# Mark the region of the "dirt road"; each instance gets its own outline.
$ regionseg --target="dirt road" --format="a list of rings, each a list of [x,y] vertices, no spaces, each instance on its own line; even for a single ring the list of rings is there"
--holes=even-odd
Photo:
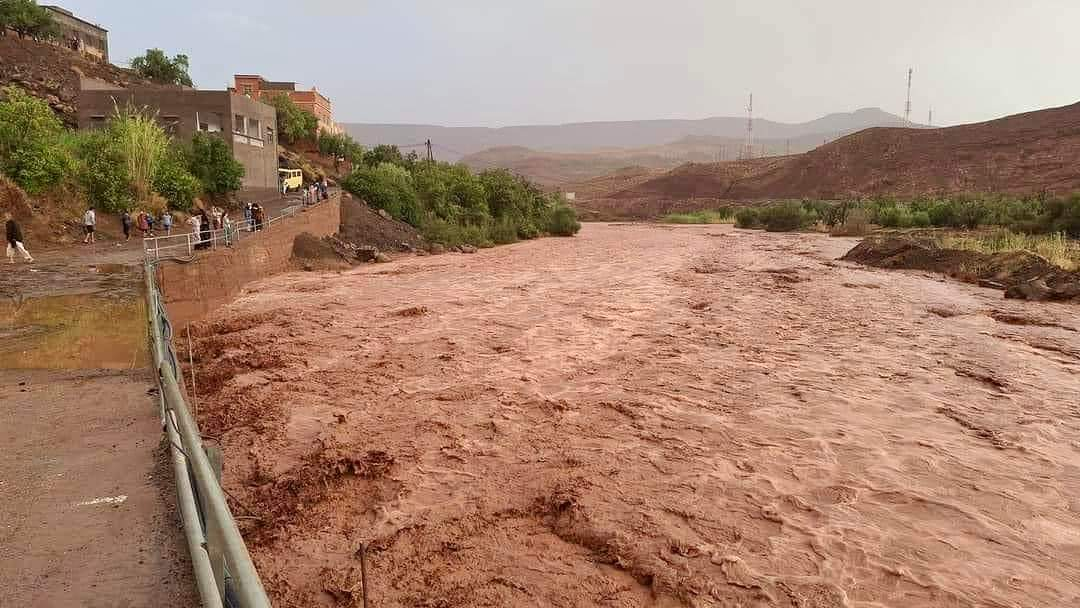
[[[417,258],[337,274],[298,273],[266,280],[203,326],[198,346],[202,430],[220,438],[226,453],[225,483],[243,505],[245,533],[277,606],[354,605],[360,595],[360,546],[365,543],[374,606],[1067,606],[1080,598],[1080,308],[1003,301],[999,294],[926,275],[868,269],[833,261],[853,243],[818,235],[777,235],[710,227],[588,225],[576,239],[546,239],[464,255]]]

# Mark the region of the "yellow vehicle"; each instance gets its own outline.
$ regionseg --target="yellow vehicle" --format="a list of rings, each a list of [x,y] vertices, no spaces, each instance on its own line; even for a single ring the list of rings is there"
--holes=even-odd
[[[286,191],[292,191],[299,190],[303,184],[303,178],[302,171],[298,169],[294,169],[278,168],[279,180]]]

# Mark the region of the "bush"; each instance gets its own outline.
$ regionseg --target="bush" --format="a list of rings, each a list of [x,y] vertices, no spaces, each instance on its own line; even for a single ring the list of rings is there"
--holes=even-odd
[[[39,194],[58,184],[70,173],[73,166],[72,158],[63,143],[64,126],[45,102],[16,87],[7,87],[3,89],[3,100],[0,104],[0,171],[9,177],[24,190],[31,194]]]
[[[921,228],[929,227],[931,224],[930,218],[928,212],[924,210],[910,212],[911,222],[910,226]]]
[[[197,178],[206,193],[219,196],[240,190],[245,172],[244,166],[234,158],[228,144],[219,136],[203,133],[196,133],[186,154],[188,171]]]
[[[559,204],[553,209],[548,227],[547,232],[553,235],[560,236],[572,236],[576,234],[580,231],[581,225],[576,216],[576,212],[570,206],[563,204]]]
[[[735,225],[737,228],[752,229],[761,227],[761,219],[757,208],[740,208],[735,214]]]
[[[884,227],[893,228],[907,228],[913,226],[913,220],[910,210],[905,206],[893,206],[880,209],[877,218],[879,224]]]
[[[75,177],[83,189],[91,205],[97,208],[112,212],[118,212],[132,209],[134,202],[127,168],[120,149],[110,138],[107,131],[83,131],[70,135],[69,145],[76,159]]]
[[[189,58],[184,54],[177,54],[170,60],[162,50],[156,49],[148,49],[144,55],[131,59],[130,66],[135,73],[144,78],[161,84],[174,85],[193,86],[193,82],[188,72],[189,68]]]
[[[189,172],[186,155],[183,150],[174,148],[158,165],[154,174],[153,187],[167,202],[169,207],[176,210],[189,211],[195,199],[199,194],[202,187],[201,181]]]
[[[686,213],[673,213],[665,215],[660,221],[667,223],[684,224],[708,224],[731,223],[734,214],[730,208],[720,208],[715,210],[702,210]]]
[[[783,204],[761,208],[759,214],[761,222],[764,226],[766,231],[775,232],[782,232],[798,230],[807,227],[818,219],[816,212],[804,209],[799,203],[783,203]]]
[[[1073,238],[1080,238],[1080,194],[1074,194],[1067,198],[1060,198],[1047,201],[1044,212],[1037,221],[1041,232],[1058,232],[1063,233]]]
[[[280,93],[271,97],[269,103],[275,107],[277,116],[277,128],[280,139],[285,143],[295,143],[301,141],[315,141],[317,134],[318,121],[314,115],[300,108],[285,93]]]
[[[836,236],[864,236],[870,232],[870,214],[866,209],[859,207],[848,209],[842,223],[833,227],[829,234]]]

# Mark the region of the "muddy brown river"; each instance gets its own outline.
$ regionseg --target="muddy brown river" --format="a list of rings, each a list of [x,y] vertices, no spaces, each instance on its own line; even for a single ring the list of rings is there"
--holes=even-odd
[[[262,282],[197,329],[200,423],[225,448],[225,481],[258,567],[278,607],[361,605],[361,553],[366,557],[370,606],[777,606],[781,607],[898,606],[1076,607],[1080,593],[1080,306],[1005,301],[999,294],[927,274],[870,269],[835,261],[854,241],[809,234],[765,234],[717,226],[589,225],[574,239],[549,238],[462,255],[416,257],[339,273],[293,273]]]

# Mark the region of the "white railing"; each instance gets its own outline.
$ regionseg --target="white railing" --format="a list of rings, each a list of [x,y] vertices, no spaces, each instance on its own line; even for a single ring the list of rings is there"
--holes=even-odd
[[[200,228],[200,232],[185,232],[153,237],[144,237],[143,244],[146,259],[159,260],[163,257],[191,257],[200,249],[214,250],[220,247],[230,247],[262,231],[269,230],[273,224],[298,213],[304,209],[316,206],[326,201],[320,201],[313,204],[297,204],[285,208],[277,215],[264,220],[258,227],[254,220],[243,220],[232,223],[231,230],[222,228],[211,230],[207,238],[204,238]]]

